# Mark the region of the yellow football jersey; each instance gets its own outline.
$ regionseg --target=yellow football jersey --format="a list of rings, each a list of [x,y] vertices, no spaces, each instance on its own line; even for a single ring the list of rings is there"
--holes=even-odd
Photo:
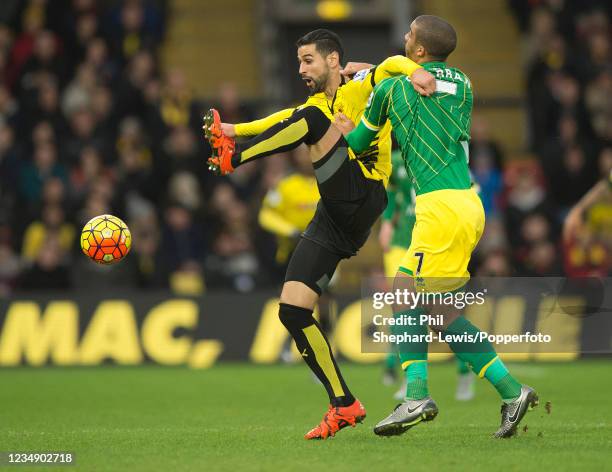
[[[330,99],[322,92],[311,95],[304,104],[297,107],[279,111],[265,118],[248,123],[236,124],[235,129],[237,136],[250,136],[259,134],[275,124],[291,116],[294,111],[309,106],[318,107],[332,122],[334,113],[342,112],[355,124],[359,123],[367,105],[368,99],[375,85],[382,80],[388,77],[402,74],[409,75],[421,66],[403,56],[394,56],[388,58],[376,67],[358,72],[353,79],[340,85],[334,96]],[[363,172],[366,177],[373,180],[382,180],[386,187],[391,171],[391,127],[388,121],[380,130],[371,144],[371,148],[365,153],[368,157],[361,157],[358,161]],[[350,148],[349,156],[352,160],[357,158]]]

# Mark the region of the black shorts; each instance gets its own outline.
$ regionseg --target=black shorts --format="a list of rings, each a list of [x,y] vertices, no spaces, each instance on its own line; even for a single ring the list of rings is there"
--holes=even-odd
[[[387,205],[387,196],[383,183],[365,177],[357,160],[349,160],[346,142],[342,138],[334,149],[325,157],[314,164],[315,172],[321,197],[312,220],[301,236],[320,245],[343,258],[354,256],[367,240],[372,227]]]

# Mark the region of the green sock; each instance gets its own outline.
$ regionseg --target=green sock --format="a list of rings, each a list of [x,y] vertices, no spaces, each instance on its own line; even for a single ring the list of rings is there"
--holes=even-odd
[[[385,368],[388,370],[394,370],[398,360],[398,354],[395,352],[391,352],[389,353],[388,353],[385,359]]]
[[[427,360],[420,360],[418,361],[414,361],[408,365],[405,371],[407,386],[406,398],[413,400],[419,400],[429,396],[427,377]]]
[[[520,395],[521,385],[509,372],[507,368],[501,359],[498,356],[486,369],[484,376],[496,389],[504,402],[510,402],[516,399]]]
[[[467,363],[456,357],[457,371],[459,375],[463,375],[467,374],[471,371],[468,363]]]
[[[502,361],[498,358],[495,350],[492,345],[487,339],[482,340],[478,340],[474,343],[470,342],[460,342],[453,340],[446,341],[449,346],[460,360],[464,361],[470,365],[474,373],[481,377],[486,377],[496,389],[504,401],[511,401],[519,395],[521,386],[509,373]],[[444,332],[445,335],[452,334],[466,334],[474,338],[478,337],[480,330],[469,322],[465,317],[460,316],[452,322]]]
[[[407,398],[417,400],[428,396],[427,375],[427,366],[428,344],[424,338],[428,333],[428,329],[426,325],[418,324],[419,316],[424,313],[424,309],[418,308],[412,310],[408,310],[395,314],[395,318],[406,315],[415,320],[415,325],[396,325],[392,326],[392,330],[393,334],[397,334],[422,335],[421,340],[402,343],[398,345],[399,351],[399,356],[402,368],[405,372],[407,385]]]

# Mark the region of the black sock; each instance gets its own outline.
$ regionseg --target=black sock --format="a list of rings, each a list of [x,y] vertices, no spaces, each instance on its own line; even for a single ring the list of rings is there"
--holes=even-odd
[[[320,326],[312,315],[312,310],[283,303],[280,303],[279,318],[292,336],[301,355],[312,371],[325,387],[330,399],[330,403],[334,406],[350,406],[355,400],[345,383],[341,375],[333,355],[328,341]]]

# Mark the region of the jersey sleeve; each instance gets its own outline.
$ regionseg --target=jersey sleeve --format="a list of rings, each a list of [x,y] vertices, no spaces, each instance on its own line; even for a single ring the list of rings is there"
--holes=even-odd
[[[370,97],[365,111],[362,118],[361,122],[369,129],[376,132],[385,124],[388,116],[389,97],[394,81],[392,80],[385,80],[375,87]]]
[[[415,62],[404,56],[396,55],[397,56],[392,56],[386,59],[375,68],[372,76],[373,86],[379,83],[383,80],[390,77],[401,75],[411,76],[413,72],[422,67]]]
[[[245,123],[240,123],[235,125],[235,130],[236,136],[254,136],[260,134],[281,121],[291,116],[295,110],[294,108],[287,108],[274,113],[264,118]]]
[[[374,138],[387,119],[387,110],[390,90],[392,85],[390,80],[385,80],[375,87],[369,98],[367,107],[357,127],[346,136],[347,143],[356,154],[360,154],[367,149]]]
[[[386,78],[402,75],[410,76],[413,72],[422,66],[403,56],[398,55],[387,58],[380,64],[370,69],[365,69],[357,72],[354,76],[352,80],[347,83],[345,87],[350,94],[361,100],[365,101],[372,92],[375,86]]]

